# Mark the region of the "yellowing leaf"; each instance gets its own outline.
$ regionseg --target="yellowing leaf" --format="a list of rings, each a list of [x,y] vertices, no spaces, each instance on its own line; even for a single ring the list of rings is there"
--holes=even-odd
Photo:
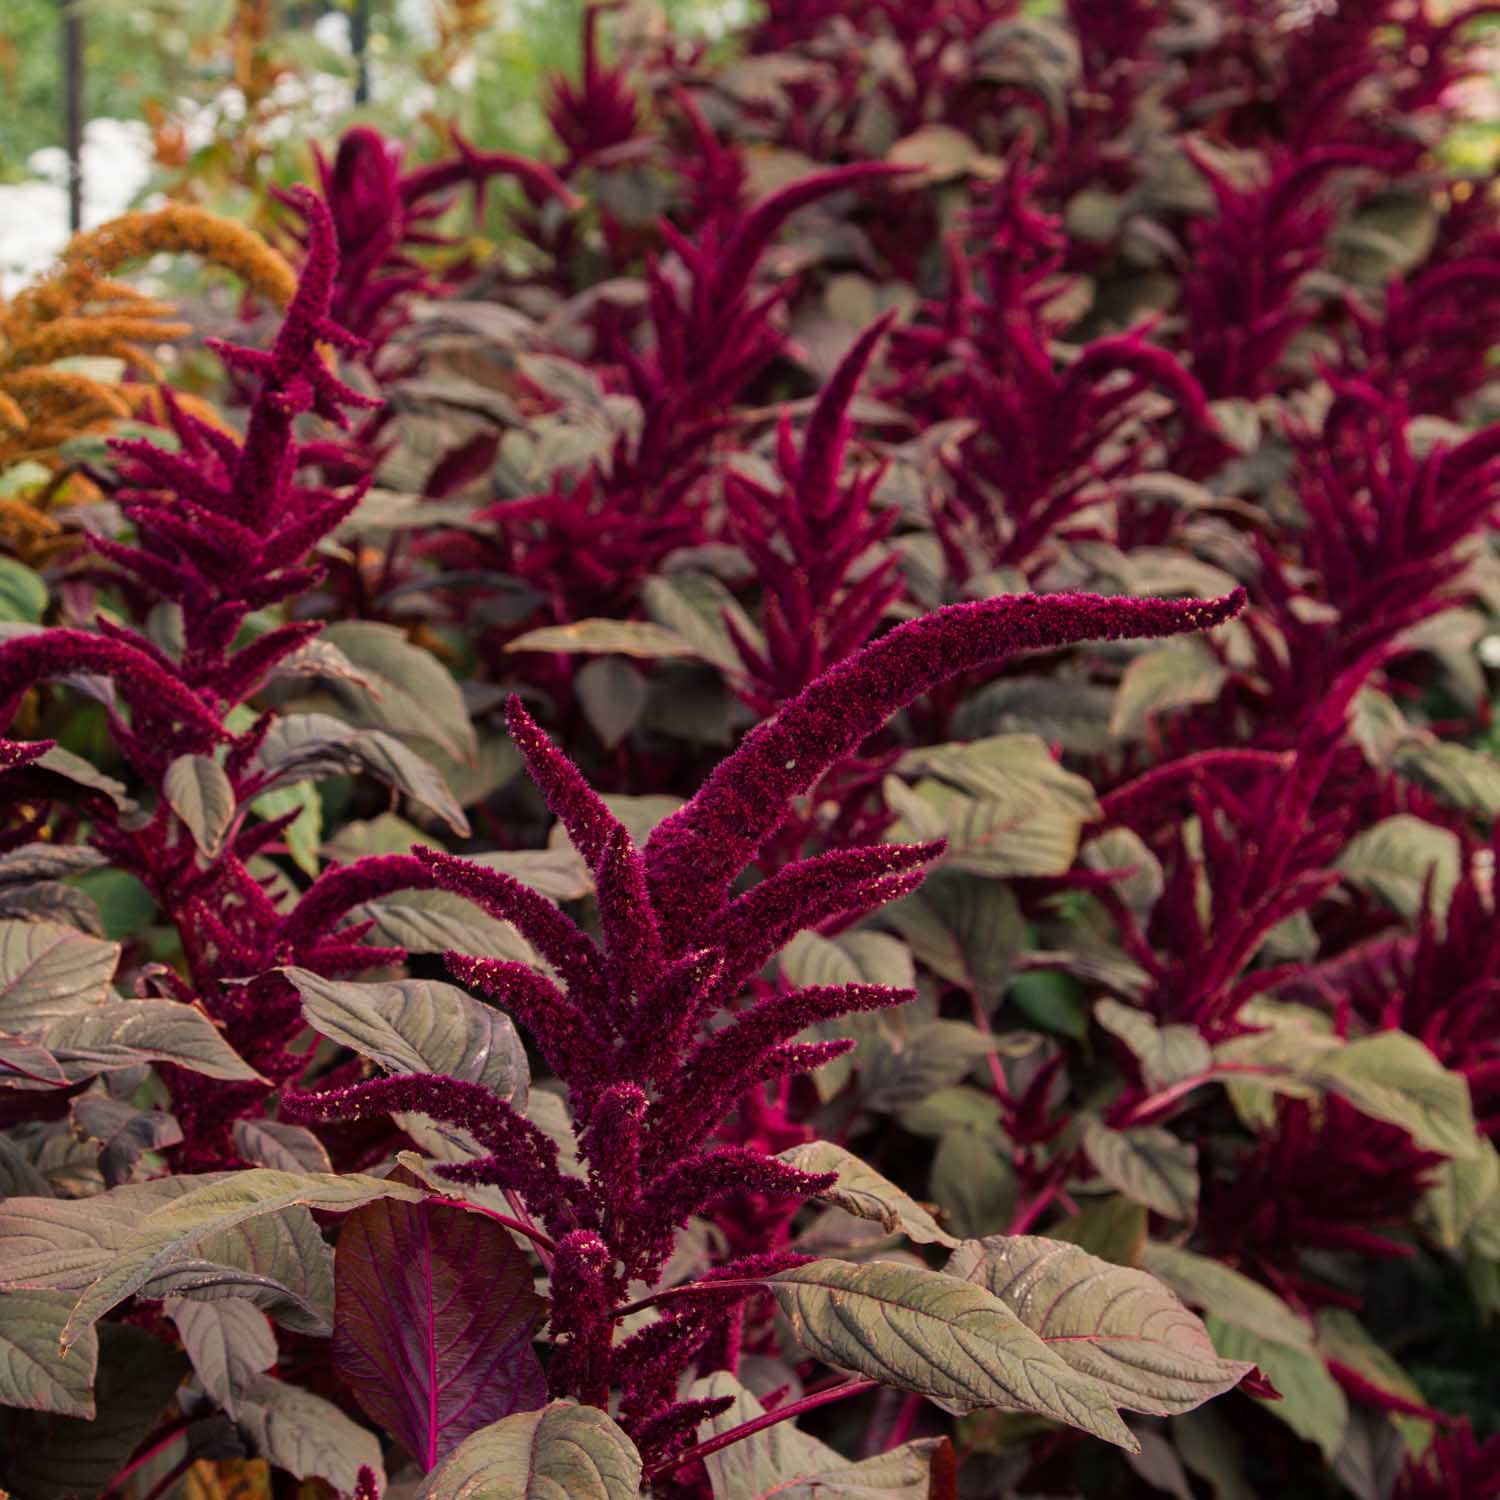
[[[567,625],[542,627],[528,632],[509,642],[505,648],[508,652],[533,651],[587,654],[615,654],[647,659],[701,655],[698,648],[676,632],[651,622],[587,619]]]
[[[860,1218],[879,1222],[887,1232],[900,1232],[919,1242],[958,1246],[958,1239],[941,1228],[930,1212],[884,1176],[850,1152],[830,1141],[812,1141],[780,1153],[780,1160],[808,1173],[838,1172],[839,1181],[818,1197]]]

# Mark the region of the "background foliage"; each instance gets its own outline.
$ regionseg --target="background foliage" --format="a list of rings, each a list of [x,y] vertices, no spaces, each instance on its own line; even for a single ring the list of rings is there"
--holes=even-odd
[[[0,314],[0,1483],[26,1500],[455,1495],[535,1469],[595,1500],[738,1500],[775,1493],[979,1500],[1031,1495],[1493,1500],[1500,1495],[1500,1049],[1495,736],[1500,598],[1500,181],[1485,145],[1491,16],[1405,4],[777,0],[710,46],[640,5],[586,11],[563,72],[541,23],[523,93],[484,86],[518,44],[480,19],[423,52],[354,125],[257,0],[204,17],[200,54],[161,63],[174,91],[236,78],[244,108],[173,102],[152,120],[165,203],[83,234]],[[327,109],[312,160],[297,133]]]

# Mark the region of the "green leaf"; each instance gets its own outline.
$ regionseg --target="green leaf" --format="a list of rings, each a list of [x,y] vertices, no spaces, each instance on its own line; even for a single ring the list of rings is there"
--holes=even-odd
[[[1138,834],[1127,828],[1113,828],[1088,840],[1081,851],[1081,860],[1091,869],[1116,873],[1112,888],[1138,918],[1148,917],[1164,887],[1164,875],[1160,861]]]
[[[974,797],[997,802],[1028,805],[1050,804],[1087,824],[1102,816],[1092,785],[1086,779],[1061,767],[1041,737],[1033,734],[1004,734],[962,743],[950,743],[907,751],[897,764],[903,774],[929,774],[943,779]]]
[[[124,784],[97,771],[85,758],[55,744],[34,762],[35,767],[53,772],[89,789],[97,791],[110,799],[119,809],[126,810],[134,805],[125,795],[126,789]]]
[[[646,705],[649,691],[646,679],[627,661],[615,656],[603,656],[587,662],[575,675],[573,686],[586,717],[606,748],[614,749],[629,735],[639,722]]]
[[[452,675],[432,653],[412,643],[401,628],[377,622],[344,620],[326,626],[318,640],[340,650],[359,675],[359,680],[337,679],[328,685],[353,724],[402,737],[428,741],[460,760],[471,760],[478,754],[478,741],[460,690]]]
[[[996,1099],[992,1092],[968,1084],[960,1084],[936,1090],[905,1107],[899,1114],[900,1125],[914,1134],[939,1139],[950,1130],[965,1128],[978,1132],[994,1149],[1005,1145],[1005,1136],[1000,1124]]]
[[[1277,1295],[1241,1273],[1213,1259],[1180,1248],[1152,1242],[1146,1246],[1141,1267],[1164,1282],[1187,1303],[1207,1310],[1221,1323],[1259,1332],[1268,1339],[1308,1351],[1312,1346],[1312,1331],[1306,1321]]]
[[[73,884],[55,880],[0,883],[0,920],[49,921],[72,927],[91,936],[102,937],[106,935],[98,908],[87,893]]]
[[[289,1329],[326,1336],[330,1329],[334,1299],[332,1253],[306,1208],[294,1207],[245,1221],[221,1233],[212,1233],[157,1271],[138,1293],[145,1298],[187,1296],[211,1300],[228,1296],[249,1297]],[[228,1180],[233,1174],[159,1178],[78,1200],[15,1196],[0,1202],[0,1289],[49,1288],[77,1293],[104,1272],[150,1213],[212,1183]]]
[[[1096,1021],[1123,1042],[1138,1059],[1144,1080],[1150,1089],[1158,1090],[1210,1070],[1213,1060],[1212,1051],[1195,1027],[1187,1025],[1160,1026],[1145,1012],[1110,999],[1103,999],[1095,1005],[1093,1014]]]
[[[1305,1075],[1319,1086],[1340,1095],[1366,1115],[1397,1125],[1408,1132],[1416,1145],[1460,1160],[1478,1156],[1482,1144],[1476,1130],[1466,1078],[1445,1068],[1424,1044],[1403,1032],[1389,1031],[1356,1040],[1319,1057]]]
[[[1442,1249],[1457,1253],[1472,1236],[1490,1243],[1489,1254],[1500,1260],[1500,1208],[1500,1152],[1488,1141],[1484,1141],[1478,1154],[1471,1158],[1446,1161],[1438,1170],[1424,1198],[1424,1215]]]
[[[861,1072],[863,1103],[872,1110],[894,1113],[963,1078],[979,1060],[998,1050],[996,1039],[967,1022],[946,1019],[916,1020],[886,1038],[886,1044],[855,1053]]]
[[[1052,1226],[1051,1237],[1077,1245],[1094,1255],[1113,1264],[1136,1267],[1141,1264],[1147,1241],[1148,1210],[1119,1192],[1106,1197],[1085,1202],[1079,1212]]]
[[[880,1223],[887,1232],[899,1232],[920,1243],[935,1243],[954,1248],[960,1241],[941,1227],[926,1208],[854,1154],[830,1141],[812,1141],[780,1153],[779,1159],[800,1170],[811,1173],[837,1172],[839,1180],[833,1187],[818,1195],[819,1200],[836,1206],[860,1218]]]
[[[0,923],[0,1031],[21,1035],[33,1034],[53,1021],[105,1003],[109,996],[109,986],[120,957],[120,945],[87,936],[70,927],[48,922],[4,921]]]
[[[763,634],[723,582],[709,573],[683,571],[647,579],[642,588],[642,603],[651,620],[689,644],[699,657],[731,675],[741,673],[745,668],[724,620],[727,615],[753,647],[763,648]]]
[[[322,853],[348,863],[368,855],[408,853],[414,845],[436,848],[442,847],[437,839],[393,813],[385,812],[371,819],[352,822],[345,825],[323,843]]]
[[[1110,723],[1111,733],[1121,739],[1139,739],[1155,716],[1177,707],[1214,702],[1228,677],[1228,669],[1205,641],[1196,636],[1185,636],[1141,652],[1132,659],[1121,678]]]
[[[1013,1171],[996,1146],[990,1132],[967,1126],[945,1132],[940,1139],[931,1170],[930,1190],[966,1240],[1000,1232],[1011,1223],[1017,1204],[1017,1184]]]
[[[587,654],[615,654],[647,660],[677,657],[698,657],[700,653],[694,645],[675,632],[648,621],[630,621],[596,618],[578,621],[567,625],[542,627],[527,632],[506,644],[506,652],[530,651]]]
[[[207,1077],[233,1081],[265,1081],[232,1048],[210,1018],[195,1005],[164,999],[115,999],[104,1005],[59,1018],[39,1032],[39,1041],[58,1058],[70,1076],[87,1076],[91,1073],[124,1068],[148,1061],[166,1061]]]
[[[1075,1245],[1034,1236],[1014,1235],[965,1242],[950,1259],[946,1272],[989,1289],[1070,1366],[1100,1383],[1118,1406],[1159,1417],[1184,1412],[1235,1386],[1252,1366],[1219,1357],[1202,1323],[1163,1283],[1147,1273],[1100,1260]]]
[[[1208,1485],[1214,1500],[1260,1500],[1244,1478],[1245,1463],[1234,1425],[1222,1412],[1222,1405],[1212,1405],[1170,1420],[1170,1430],[1173,1442],[1185,1466]]]
[[[1411,918],[1419,912],[1426,886],[1431,880],[1433,901],[1439,916],[1445,914],[1459,875],[1461,856],[1457,835],[1411,814],[1395,814],[1362,831],[1347,845],[1336,864],[1348,879],[1379,896],[1402,915]]]
[[[1494,756],[1451,741],[1423,739],[1405,741],[1394,753],[1394,769],[1454,807],[1489,818],[1500,814],[1500,763]]]
[[[71,1345],[97,1319],[148,1284],[151,1278],[204,1239],[235,1227],[247,1219],[297,1205],[341,1213],[384,1196],[419,1202],[426,1194],[401,1183],[360,1174],[289,1173],[257,1168],[219,1177],[146,1214],[126,1235],[104,1269],[80,1296],[61,1341],[64,1347]]]
[[[787,981],[796,986],[836,985],[866,982],[909,986],[912,982],[911,953],[897,940],[885,934],[851,933],[834,940],[808,930],[797,934],[783,950],[777,962]],[[853,1037],[858,1044],[855,1051],[815,1071],[812,1080],[822,1099],[831,1099],[841,1092],[855,1071],[869,1063],[886,1068],[893,1075],[903,1071],[898,1060],[902,1045],[898,1037],[887,1046],[878,1018],[856,1015],[814,1027],[806,1036],[822,1040]]]
[[[1370,1335],[1354,1314],[1346,1308],[1322,1308],[1317,1315],[1317,1348],[1326,1360],[1335,1360],[1354,1370],[1383,1392],[1416,1405],[1426,1404],[1422,1391],[1394,1357]],[[1420,1457],[1433,1434],[1433,1423],[1422,1418],[1394,1411],[1389,1414],[1413,1457]]]
[[[116,1186],[130,1180],[139,1161],[147,1152],[157,1152],[182,1143],[183,1135],[179,1122],[167,1110],[152,1108],[140,1109],[128,1101],[114,1098],[102,1091],[94,1090],[72,1100],[71,1115],[75,1134],[81,1142],[98,1143],[98,1167],[107,1186]]]
[[[271,670],[266,680],[270,682],[312,678],[347,681],[366,688],[377,687],[326,634],[305,641],[288,655],[281,658]]]
[[[334,1301],[332,1252],[308,1209],[298,1206],[243,1222],[224,1232],[212,1234],[155,1275],[138,1295],[152,1299],[176,1295],[209,1302],[233,1296],[248,1299],[288,1330],[325,1338],[331,1330]]]
[[[1281,1394],[1282,1400],[1258,1402],[1303,1438],[1317,1445],[1330,1463],[1343,1445],[1349,1420],[1349,1407],[1343,1392],[1317,1353],[1272,1340],[1247,1328],[1224,1322],[1210,1314],[1205,1321],[1217,1350],[1227,1358],[1251,1361],[1260,1366]]]
[[[320,871],[319,850],[322,834],[322,801],[313,782],[308,780],[274,788],[255,797],[250,804],[251,810],[264,821],[271,821],[289,814],[297,814],[282,834],[290,859],[310,878],[315,879]]]
[[[116,941],[133,938],[152,922],[156,913],[156,901],[139,879],[125,871],[112,868],[89,870],[77,878],[76,885],[95,905],[100,914],[104,937]]]
[[[302,998],[304,1016],[315,1030],[375,1061],[391,1073],[441,1074],[478,1084],[524,1111],[529,1089],[529,1068],[524,1047],[509,1016],[445,982],[412,979],[371,984],[330,980],[304,969],[288,967],[282,970]]]
[[[540,966],[536,953],[513,925],[480,911],[465,898],[449,891],[401,891],[355,905],[348,914],[351,923],[374,922],[366,941],[373,944],[403,947],[411,953],[442,953],[452,950],[475,956],[507,958]]]
[[[98,1339],[93,1329],[67,1353],[59,1353],[59,1339],[75,1298],[71,1293],[41,1290],[25,1290],[0,1293],[0,1405],[90,1419],[96,1415],[93,1388],[98,1360]]]
[[[944,867],[992,878],[1035,877],[1064,874],[1071,866],[1077,852],[1083,817],[1059,800],[1022,793],[1002,799],[972,796],[934,778],[924,778],[911,789],[893,775],[884,782],[885,799],[900,819],[887,835],[893,842],[921,842],[938,836],[948,839]]]
[[[199,850],[212,859],[220,852],[236,811],[235,793],[226,773],[212,758],[200,755],[185,755],[177,758],[167,768],[162,785],[165,799],[192,835]]]
[[[1025,945],[1025,925],[1013,890],[1006,884],[938,867],[912,894],[880,911],[881,920],[893,926],[924,964],[945,980],[961,986],[990,1009],[998,1002],[1011,976],[1014,960]]]
[[[1108,1185],[1166,1217],[1190,1222],[1196,1215],[1199,1188],[1196,1147],[1160,1127],[1139,1127],[1124,1131],[1112,1130],[1095,1116],[1084,1117],[1081,1142],[1091,1164]]]
[[[1006,997],[1030,1023],[1047,1031],[1081,1041],[1087,1039],[1089,1010],[1083,985],[1071,975],[1054,970],[1037,969],[1020,974],[1010,983]]]
[[[88,1285],[137,1224],[155,1208],[192,1190],[193,1177],[170,1177],[119,1188],[83,1199],[58,1199],[42,1197],[13,1197],[0,1201],[0,1289],[43,1288],[80,1290]],[[212,1174],[212,1180],[219,1181],[227,1174]]]
[[[555,1401],[537,1411],[513,1414],[470,1436],[424,1481],[416,1500],[638,1500],[644,1468],[631,1440],[602,1410],[568,1401]]]
[[[210,1302],[170,1297],[163,1302],[163,1310],[175,1325],[196,1373],[206,1392],[233,1419],[237,1419],[239,1398],[257,1376],[273,1367],[279,1354],[275,1335],[264,1312],[247,1300],[233,1297]]]
[[[928,181],[943,182],[975,173],[992,176],[1000,166],[995,157],[985,155],[971,135],[954,127],[943,124],[927,124],[892,144],[886,154],[886,159],[892,163],[925,168]]]
[[[40,623],[47,607],[48,593],[45,581],[34,570],[9,557],[0,557],[0,621],[31,623]]]
[[[283,716],[272,725],[259,751],[257,766],[271,777],[265,790],[339,774],[366,772],[384,781],[434,814],[462,837],[471,831],[460,805],[436,769],[399,739],[384,731],[357,728],[323,713],[305,713]]]
[[[360,1467],[369,1467],[382,1487],[385,1479],[379,1440],[327,1399],[259,1373],[248,1380],[238,1399],[238,1426],[247,1433],[258,1455],[299,1479],[321,1478],[345,1494],[354,1491]]]
[[[945,1444],[946,1439],[921,1439],[855,1464],[789,1421],[771,1425],[711,1454],[704,1461],[716,1500],[930,1500],[933,1453]],[[700,1440],[711,1439],[764,1416],[764,1409],[756,1397],[727,1372],[718,1372],[694,1383],[687,1395],[692,1400],[733,1398],[734,1404],[700,1427]]]
[[[51,1413],[0,1413],[0,1419],[11,1418],[0,1432],[7,1465],[5,1478],[17,1500],[76,1500],[101,1493],[157,1424],[187,1370],[187,1362],[175,1349],[137,1328],[112,1323],[99,1330],[99,1367],[94,1390],[96,1414],[92,1419]]]
[[[886,1262],[858,1264],[822,1259],[766,1278],[801,1347],[827,1363],[927,1397],[951,1413],[991,1407],[1028,1411],[1080,1428],[1131,1450],[1136,1444],[1099,1383],[1075,1371],[1030,1331],[1003,1302],[985,1289],[939,1272]]]
[[[312,1132],[304,1127],[273,1120],[241,1117],[234,1122],[233,1138],[236,1151],[250,1164],[286,1171],[329,1172],[333,1170],[326,1148]]]
[[[484,852],[470,856],[475,862],[509,875],[556,902],[580,899],[593,892],[593,880],[586,863],[570,842],[559,841],[557,846],[544,849]],[[563,829],[560,823],[553,826],[555,830]]]

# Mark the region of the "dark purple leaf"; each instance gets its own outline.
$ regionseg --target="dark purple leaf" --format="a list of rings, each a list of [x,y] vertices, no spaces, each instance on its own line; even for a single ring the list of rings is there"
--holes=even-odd
[[[531,1265],[503,1227],[483,1216],[432,1200],[421,1203],[378,1202],[356,1211],[344,1221],[336,1252],[335,1366],[366,1413],[404,1443],[427,1472],[468,1435],[512,1413],[539,1409],[546,1400],[546,1382],[530,1338],[545,1305],[533,1290]]]

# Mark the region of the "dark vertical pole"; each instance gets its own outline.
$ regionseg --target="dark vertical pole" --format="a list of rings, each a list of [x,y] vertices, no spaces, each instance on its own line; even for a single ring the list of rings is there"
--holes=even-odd
[[[370,85],[367,50],[368,46],[370,13],[368,0],[354,0],[350,30],[351,47],[356,65],[355,102],[358,107],[369,103]]]
[[[84,22],[77,0],[61,0],[62,9],[61,36],[64,95],[65,148],[67,155],[67,181],[70,230],[77,232],[82,226],[82,151],[84,116]]]

